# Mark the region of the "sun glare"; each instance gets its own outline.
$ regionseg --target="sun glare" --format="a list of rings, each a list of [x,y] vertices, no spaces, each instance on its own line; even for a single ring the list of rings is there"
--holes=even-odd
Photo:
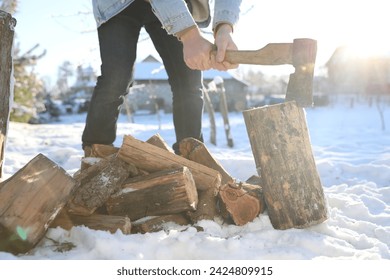
[[[379,39],[374,39],[362,41],[355,41],[347,43],[346,46],[348,50],[349,53],[354,56],[364,58],[384,56],[390,56],[390,44],[378,38]]]

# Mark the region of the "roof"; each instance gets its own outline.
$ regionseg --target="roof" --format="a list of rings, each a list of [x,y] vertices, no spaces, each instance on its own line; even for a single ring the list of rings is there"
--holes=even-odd
[[[150,80],[169,80],[164,66],[161,62],[153,62],[153,60],[144,61],[135,64],[134,79],[135,81]],[[208,80],[213,80],[217,76],[221,77],[222,79],[227,80],[233,79],[238,81],[242,83],[245,83],[238,78],[233,74],[227,71],[220,71],[212,69],[211,70],[203,71],[203,79]],[[150,59],[150,56],[147,57]]]

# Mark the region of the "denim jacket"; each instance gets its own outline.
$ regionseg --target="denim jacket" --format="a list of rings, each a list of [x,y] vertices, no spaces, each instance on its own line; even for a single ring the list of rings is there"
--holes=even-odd
[[[170,34],[175,34],[183,30],[196,24],[195,20],[191,14],[184,0],[149,0],[152,6],[154,12],[162,24],[165,30]],[[96,22],[98,27],[123,10],[136,0],[92,0],[93,10]],[[215,0],[213,23],[213,29],[220,23],[229,23],[234,26],[238,21],[240,10],[241,0]],[[190,1],[201,1],[199,0],[187,0]]]

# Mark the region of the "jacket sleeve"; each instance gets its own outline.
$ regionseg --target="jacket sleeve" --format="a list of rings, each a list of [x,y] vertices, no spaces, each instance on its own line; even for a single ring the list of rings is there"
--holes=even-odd
[[[150,0],[151,6],[152,4],[153,11],[162,24],[164,29],[166,30],[168,34],[175,34],[179,32],[196,24],[184,0]]]
[[[238,21],[240,12],[241,0],[215,0],[214,13],[212,28],[213,28],[213,31],[217,25],[221,23],[228,23],[232,25],[233,27]]]

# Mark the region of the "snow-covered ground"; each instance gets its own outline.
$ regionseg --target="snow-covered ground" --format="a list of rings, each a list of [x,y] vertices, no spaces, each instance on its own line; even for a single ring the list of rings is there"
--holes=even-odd
[[[308,126],[314,155],[325,193],[330,218],[321,224],[304,229],[274,230],[266,212],[247,225],[241,226],[221,224],[217,221],[202,220],[197,224],[205,229],[199,233],[194,226],[169,225],[166,230],[154,233],[125,235],[118,231],[114,235],[108,232],[92,230],[82,226],[74,227],[70,232],[60,228],[49,229],[46,236],[37,247],[28,254],[16,256],[5,252],[0,252],[0,259],[35,260],[99,260],[103,259],[120,260],[301,260],[327,259],[372,260],[390,260],[390,106],[385,107],[384,115],[388,130],[383,131],[377,107],[356,103],[354,108],[344,105],[306,109]],[[53,124],[31,125],[10,122],[3,178],[9,178],[40,152],[72,174],[79,169],[81,155],[80,139],[86,114],[61,116],[61,121]],[[242,181],[257,173],[242,113],[231,113],[229,117],[234,144],[233,149],[227,146],[221,117],[217,113],[217,146],[210,144],[208,115],[204,114],[204,128],[205,144],[231,175]],[[171,145],[174,140],[173,125],[169,114],[161,114],[159,118],[155,115],[134,116],[134,123],[130,123],[125,115],[121,115],[118,125],[118,135],[115,145],[120,147],[124,134],[130,134],[141,140],[146,140],[157,132]],[[57,243],[70,243],[75,246],[69,251],[58,251]]]

